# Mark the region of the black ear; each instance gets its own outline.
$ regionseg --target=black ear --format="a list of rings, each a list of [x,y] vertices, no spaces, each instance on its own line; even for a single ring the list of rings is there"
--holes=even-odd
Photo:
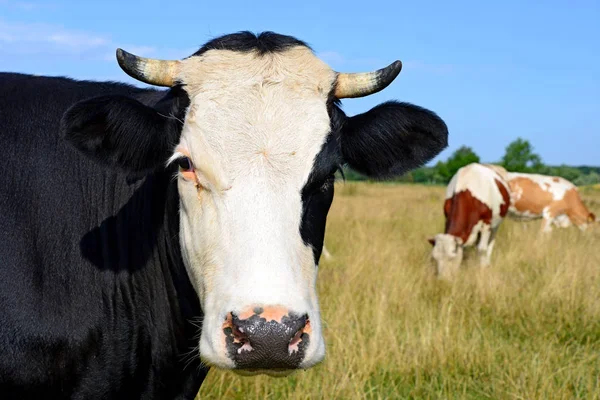
[[[139,101],[129,97],[115,95],[98,97],[76,103],[63,116],[61,123],[61,135],[81,152],[107,166],[121,168],[128,172],[147,172],[166,162],[180,138],[182,116],[180,111],[188,106],[179,98],[169,94],[152,107],[144,105]]]
[[[377,178],[388,178],[400,175],[410,170],[423,165],[442,151],[447,145],[448,130],[444,121],[431,111],[408,103],[388,102],[379,105],[367,112],[346,119],[341,134],[341,142],[342,152],[345,160],[353,169],[370,177]]]

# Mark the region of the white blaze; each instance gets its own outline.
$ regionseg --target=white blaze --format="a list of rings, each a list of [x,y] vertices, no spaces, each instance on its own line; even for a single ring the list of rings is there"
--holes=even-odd
[[[318,307],[315,289],[316,269],[311,248],[303,243],[300,234],[302,211],[301,190],[307,181],[315,159],[331,128],[326,106],[328,93],[335,78],[335,74],[306,48],[296,47],[283,53],[260,56],[252,52],[244,53],[222,50],[211,50],[200,56],[184,60],[180,78],[190,97],[190,105],[177,151],[190,156],[197,170],[199,190],[193,181],[178,177],[181,200],[181,243],[186,266],[198,293],[205,315],[200,343],[200,355],[209,362],[224,367],[232,367],[225,348],[222,327],[227,312],[236,312],[254,305],[280,305],[300,314],[308,313],[312,331],[303,367],[307,367],[322,359],[324,347],[320,332]]]

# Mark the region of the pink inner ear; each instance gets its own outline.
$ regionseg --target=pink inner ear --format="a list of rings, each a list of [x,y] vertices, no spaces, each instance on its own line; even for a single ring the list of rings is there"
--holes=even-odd
[[[435,238],[429,238],[428,241],[433,247],[435,244]]]

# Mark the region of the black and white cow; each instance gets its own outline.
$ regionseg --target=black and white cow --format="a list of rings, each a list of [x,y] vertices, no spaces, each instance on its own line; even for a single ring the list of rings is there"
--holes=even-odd
[[[386,87],[402,69],[398,61],[379,71],[362,74],[337,73],[317,58],[306,44],[293,38],[268,32],[257,35],[244,32],[213,39],[190,57],[180,61],[150,60],[117,50],[118,63],[130,75],[149,84],[171,87],[164,92],[109,82],[94,82],[6,73],[0,74],[0,255],[0,397],[24,399],[194,398],[210,365],[250,373],[284,374],[297,368],[309,368],[323,359],[325,350],[315,287],[328,210],[332,201],[334,173],[344,163],[369,176],[381,179],[401,174],[430,160],[447,145],[447,126],[433,112],[407,103],[387,102],[355,117],[345,117],[338,99],[370,95]]]

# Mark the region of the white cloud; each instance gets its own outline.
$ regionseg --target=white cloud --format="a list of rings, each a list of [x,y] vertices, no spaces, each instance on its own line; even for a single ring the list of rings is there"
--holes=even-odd
[[[169,48],[160,50],[155,47],[117,43],[107,35],[98,34],[89,32],[67,29],[61,26],[46,24],[15,22],[10,22],[0,19],[0,57],[7,58],[11,56],[25,57],[26,56],[40,60],[50,57],[69,57],[79,59],[105,61],[115,61],[115,48],[120,47],[134,54],[146,57],[153,57],[171,59],[178,59],[188,56],[197,49],[179,49]]]
[[[16,22],[16,23],[0,20],[0,53],[11,55],[44,54],[63,55],[80,55],[87,52],[100,49],[108,45],[111,41],[108,37],[70,30],[57,26],[45,24],[36,24]]]
[[[109,42],[106,38],[88,35],[83,33],[67,32],[59,32],[51,34],[46,38],[48,42],[62,46],[66,46],[72,48],[96,48],[105,45]]]

